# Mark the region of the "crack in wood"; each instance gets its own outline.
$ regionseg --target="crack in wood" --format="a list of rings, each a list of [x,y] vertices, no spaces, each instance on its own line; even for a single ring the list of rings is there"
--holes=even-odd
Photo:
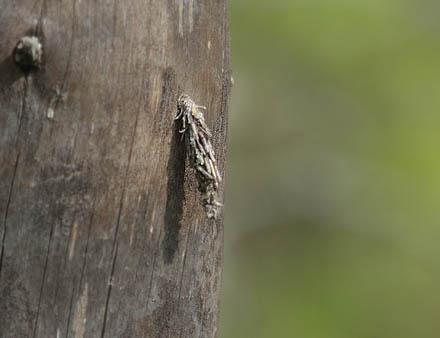
[[[108,313],[109,303],[111,295],[114,274],[116,262],[118,251],[118,245],[116,242],[116,248],[115,253],[113,258],[112,267],[109,283],[108,288],[105,305],[104,316],[102,329],[101,334],[101,338],[104,338],[106,326],[107,317]]]
[[[41,9],[40,10],[40,14],[37,23],[36,27],[35,25],[34,35],[39,36],[37,35],[41,35],[42,31],[42,24],[44,13],[44,9],[46,5],[46,1],[48,0],[43,0],[42,3]]]
[[[138,109],[136,115],[130,146],[126,170],[125,169],[125,174],[123,186],[118,213],[117,221],[113,242],[113,247],[112,249],[113,251],[117,240],[117,237],[121,219],[123,206],[126,190],[131,161],[132,159],[133,145],[134,145],[137,128],[138,122],[138,118],[140,113],[140,109],[142,98],[142,96],[140,97]]]
[[[92,206],[92,210],[90,220],[87,234],[86,245],[84,253],[83,261],[80,274],[79,288],[81,289],[84,272],[87,259],[88,248],[89,244],[90,235],[94,217],[95,211],[95,206],[96,198],[95,198]]]
[[[11,202],[15,179],[18,167],[18,165],[20,157],[20,152],[19,152],[16,159],[15,163],[9,191],[5,210],[4,223],[3,235],[2,237],[0,255],[0,278],[1,276],[5,246],[5,245],[7,230],[7,221],[9,210],[10,204]]]
[[[50,232],[49,239],[48,247],[46,255],[45,263],[43,271],[42,284],[41,282],[40,292],[37,309],[36,319],[35,319],[33,335],[32,337],[35,338],[37,337],[38,322],[40,313],[41,303],[43,293],[48,263],[50,251],[52,240],[54,228],[55,221],[53,221]]]
[[[135,139],[140,111],[142,95],[139,100],[138,110],[137,111],[131,140],[126,170],[125,173],[123,188],[121,195],[119,206],[117,221],[113,240],[113,244],[112,251],[115,251],[115,255],[113,260],[109,286],[107,295],[105,308],[103,325],[101,334],[101,338],[103,338],[105,334],[106,322],[107,317],[108,309],[112,286],[114,273],[117,254],[118,248],[118,244],[117,239],[121,220],[124,201],[126,190],[132,155]]]
[[[70,324],[71,315],[73,306],[73,300],[75,292],[74,292],[75,290],[73,286],[71,297],[70,300],[68,316],[67,318],[66,333],[65,337],[68,338],[68,336]]]

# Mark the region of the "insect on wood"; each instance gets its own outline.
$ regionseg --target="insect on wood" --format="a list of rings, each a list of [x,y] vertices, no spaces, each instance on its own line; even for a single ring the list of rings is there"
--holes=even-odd
[[[219,201],[218,190],[222,180],[217,165],[214,151],[210,141],[212,135],[206,124],[203,114],[201,110],[206,110],[206,107],[197,105],[188,95],[181,95],[178,100],[177,107],[177,113],[175,120],[181,120],[181,127],[179,131],[181,134],[190,150],[191,165],[193,166],[198,184],[199,189],[203,195],[202,200],[208,218],[216,218],[222,205]]]

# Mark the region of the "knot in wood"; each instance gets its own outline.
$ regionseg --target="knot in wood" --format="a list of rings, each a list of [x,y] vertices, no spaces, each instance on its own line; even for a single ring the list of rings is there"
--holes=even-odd
[[[15,63],[18,67],[24,71],[29,71],[33,68],[39,68],[42,62],[43,50],[42,45],[38,38],[34,36],[25,36],[19,40],[14,50],[13,55],[13,59]]]

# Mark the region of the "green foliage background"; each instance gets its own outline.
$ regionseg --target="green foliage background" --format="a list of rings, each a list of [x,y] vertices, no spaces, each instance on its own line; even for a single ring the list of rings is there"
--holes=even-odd
[[[383,0],[235,0],[229,2],[234,81],[230,113],[225,232],[225,268],[221,309],[220,338],[296,337],[300,338],[415,337],[432,338],[440,336],[440,244],[440,135],[439,131],[440,83],[440,1]]]

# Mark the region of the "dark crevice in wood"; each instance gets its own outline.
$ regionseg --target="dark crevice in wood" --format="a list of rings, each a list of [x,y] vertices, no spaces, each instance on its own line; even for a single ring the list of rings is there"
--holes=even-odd
[[[95,207],[96,199],[95,199],[92,206],[92,210],[89,224],[88,229],[86,243],[83,260],[80,274],[79,289],[80,290],[81,290],[85,267],[87,259],[87,257],[89,242],[91,231],[92,226],[95,212]]]
[[[74,287],[73,287],[71,296],[69,306],[69,310],[67,320],[66,330],[66,334],[65,337],[68,338],[70,323],[72,310],[73,304],[73,300],[75,292]]]
[[[138,122],[139,113],[140,109],[138,109],[135,120],[134,129],[132,134],[131,141],[128,158],[128,162],[127,165],[124,179],[123,190],[121,196],[119,209],[117,223],[114,236],[113,245],[113,249],[117,240],[118,229],[119,229],[122,212],[124,199],[127,185],[127,183],[129,172],[132,156],[133,147],[135,139]]]
[[[200,337],[204,337],[203,333],[205,321],[204,318],[205,320],[205,315],[204,317],[202,312],[201,316],[202,315],[201,323],[200,328]],[[216,337],[217,338],[218,334]]]
[[[102,330],[101,334],[101,338],[103,338],[105,334],[106,323],[107,315],[113,280],[115,265],[117,256],[118,246],[117,240],[122,214],[123,205],[124,201],[127,184],[128,177],[132,155],[133,147],[135,139],[140,109],[140,102],[139,104],[139,108],[136,115],[133,132],[132,134],[127,164],[125,172],[124,182],[120,200],[116,226],[113,241],[112,252],[115,252],[113,260],[112,267],[107,295],[106,300]]]
[[[124,201],[127,184],[128,177],[132,155],[133,147],[135,139],[140,109],[140,102],[139,104],[139,108],[136,115],[133,132],[132,134],[127,164],[125,172],[124,182],[120,200],[116,226],[113,241],[112,252],[115,252],[113,260],[112,267],[107,295],[106,300],[102,330],[101,334],[101,338],[103,338],[105,334],[106,322],[112,286],[115,266],[117,256],[118,246],[117,240],[122,214],[123,205]]]
[[[105,334],[106,322],[108,310],[109,301],[110,299],[113,280],[115,265],[117,256],[118,246],[117,239],[122,213],[123,206],[125,195],[132,156],[133,148],[134,143],[136,134],[141,103],[142,98],[140,98],[139,106],[137,111],[133,130],[131,140],[128,158],[127,165],[125,172],[124,182],[120,200],[116,226],[113,241],[113,246],[112,251],[115,251],[112,267],[110,278],[110,283],[108,289],[104,314],[103,326],[102,327],[101,338],[103,338]]]
[[[40,314],[41,302],[43,294],[46,275],[49,258],[50,251],[52,240],[55,222],[55,220],[52,224],[49,237],[49,241],[46,256],[45,263],[43,271],[42,284],[41,282],[40,292],[37,309],[36,317],[34,325],[34,329],[32,337],[35,338],[37,333],[39,316]]]
[[[118,250],[118,246],[116,242],[116,249],[114,255],[112,264],[112,268],[109,283],[108,288],[105,305],[104,315],[102,329],[101,334],[101,338],[104,338],[106,326],[106,324],[108,312],[109,303],[111,295],[113,280],[115,268],[117,258]]]
[[[20,156],[20,153],[18,153],[17,156],[12,177],[7,201],[5,210],[4,223],[3,235],[1,244],[0,263],[0,278],[1,276],[2,269],[5,243],[7,231],[7,220],[10,204],[12,198],[12,194],[14,186],[15,179],[18,167],[19,160]]]
[[[59,283],[61,279],[60,272],[60,268],[58,264],[58,267],[56,275],[57,276],[56,281],[56,285],[54,294],[53,303],[56,304],[57,297],[58,295],[59,287]]]
[[[40,15],[37,24],[35,28],[34,35],[37,36],[42,36],[42,25],[44,13],[44,10],[46,6],[46,1],[48,0],[43,0],[42,3],[42,5],[40,11]]]
[[[114,250],[117,242],[117,238],[121,219],[123,206],[127,185],[128,178],[132,157],[133,147],[135,140],[136,133],[137,129],[141,103],[142,99],[142,95],[139,101],[138,109],[136,115],[134,126],[131,138],[130,146],[124,180],[121,197],[120,200],[116,226],[113,240],[113,244],[112,251]]]

